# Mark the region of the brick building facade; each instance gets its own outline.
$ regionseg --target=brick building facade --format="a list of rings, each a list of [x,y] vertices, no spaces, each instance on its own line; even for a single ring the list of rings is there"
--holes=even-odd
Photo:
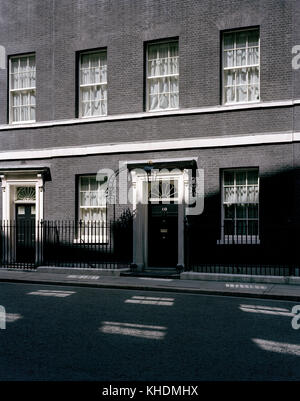
[[[222,248],[227,244],[232,255],[245,244],[249,257],[253,252],[265,254],[265,243],[269,251],[265,263],[273,263],[283,251],[292,255],[300,221],[300,77],[300,71],[292,67],[292,47],[300,43],[300,8],[296,0],[96,0],[26,1],[0,1],[0,38],[6,53],[6,68],[0,70],[0,169],[3,193],[0,199],[0,217],[4,220],[17,220],[18,208],[35,205],[35,220],[68,220],[107,221],[113,216],[118,219],[128,207],[133,213],[133,262],[141,267],[160,264],[159,260],[151,259],[155,249],[168,251],[164,265],[186,265],[187,241],[199,242],[199,254],[204,240]],[[118,174],[120,161],[133,168],[151,166],[154,170],[178,168],[179,173],[173,177],[157,174],[155,179],[163,185],[171,179],[171,205],[191,182],[183,176],[187,170],[200,171],[199,185],[204,187],[204,210],[195,215],[186,213],[186,205],[173,213],[168,205],[165,214],[148,197],[141,211],[138,206],[140,199],[149,196],[144,182],[152,179],[136,176],[133,186],[135,199],[127,205],[107,205],[103,211],[101,201],[92,198],[101,186],[94,178],[99,170],[110,169]],[[21,195],[28,186],[34,188],[35,195]],[[186,224],[192,226],[193,239],[186,235]],[[164,226],[161,219],[168,219],[169,212],[175,219]],[[164,196],[161,188],[156,200],[160,206]]]

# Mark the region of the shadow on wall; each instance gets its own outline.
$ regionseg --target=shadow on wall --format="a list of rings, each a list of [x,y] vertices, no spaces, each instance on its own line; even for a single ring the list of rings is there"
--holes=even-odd
[[[246,225],[239,231],[231,232],[226,237],[221,214],[221,193],[206,194],[204,210],[202,216],[191,216],[186,219],[186,250],[187,264],[260,264],[289,265],[300,264],[297,249],[300,230],[300,184],[300,169],[290,169],[278,173],[260,176],[259,195],[259,222],[257,235],[242,235],[249,234]]]

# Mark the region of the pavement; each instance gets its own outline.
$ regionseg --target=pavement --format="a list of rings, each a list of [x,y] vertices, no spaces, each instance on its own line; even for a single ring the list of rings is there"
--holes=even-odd
[[[0,269],[0,282],[25,283],[51,285],[74,286],[101,288],[126,289],[149,291],[154,291],[217,295],[267,299],[276,299],[300,302],[300,285],[286,284],[262,283],[254,283],[223,281],[188,280],[172,278],[150,277],[110,276],[104,275],[99,272],[92,274],[73,271],[75,273],[48,272],[33,270]]]

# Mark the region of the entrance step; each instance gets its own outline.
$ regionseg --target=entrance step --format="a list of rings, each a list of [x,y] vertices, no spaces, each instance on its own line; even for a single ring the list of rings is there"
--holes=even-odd
[[[128,272],[123,272],[122,271],[121,276],[139,277],[156,278],[163,278],[180,279],[180,274],[176,268],[157,267],[153,268],[150,267],[145,269],[145,270],[141,272],[132,270]]]

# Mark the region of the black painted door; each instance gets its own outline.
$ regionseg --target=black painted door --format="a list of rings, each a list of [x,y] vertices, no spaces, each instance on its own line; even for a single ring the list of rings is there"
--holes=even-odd
[[[149,211],[148,220],[148,266],[172,267],[176,266],[178,262],[178,204],[149,204],[148,207]]]
[[[35,259],[35,205],[27,204],[17,204],[16,207],[16,258],[17,262],[34,263]]]

